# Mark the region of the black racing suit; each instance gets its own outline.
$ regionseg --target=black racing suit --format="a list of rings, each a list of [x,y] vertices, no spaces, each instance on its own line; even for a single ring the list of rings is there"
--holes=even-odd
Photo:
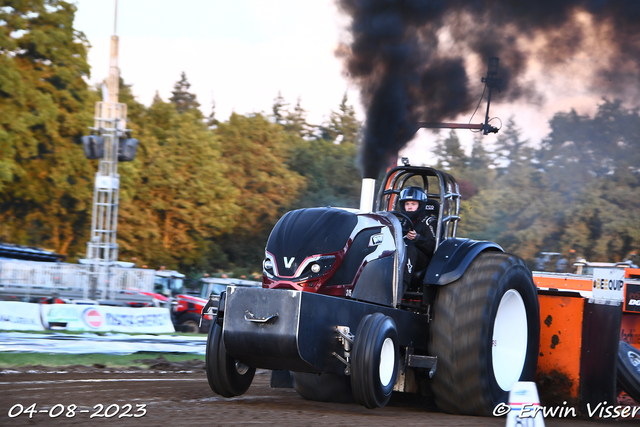
[[[404,240],[406,244],[407,256],[407,262],[405,266],[403,277],[403,292],[409,288],[412,278],[415,278],[418,272],[426,269],[434,253],[436,241],[437,218],[432,216],[424,215],[413,221],[413,227],[417,234],[414,240],[406,238]]]

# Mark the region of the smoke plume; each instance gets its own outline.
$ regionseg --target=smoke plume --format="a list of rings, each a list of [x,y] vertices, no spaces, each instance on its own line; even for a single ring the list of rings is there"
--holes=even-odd
[[[343,59],[345,74],[358,85],[366,114],[365,130],[361,155],[364,177],[376,178],[381,170],[416,133],[419,121],[435,122],[448,120],[473,110],[482,91],[480,79],[485,74],[487,61],[490,56],[500,57],[500,71],[498,77],[502,78],[500,101],[537,100],[544,96],[538,86],[548,73],[582,79],[585,89],[595,94],[610,95],[637,93],[640,65],[640,1],[636,0],[399,0],[337,0],[339,8],[351,17],[349,29],[351,40],[337,51]]]

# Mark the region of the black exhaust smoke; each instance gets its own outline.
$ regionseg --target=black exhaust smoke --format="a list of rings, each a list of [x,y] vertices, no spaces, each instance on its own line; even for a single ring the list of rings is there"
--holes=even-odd
[[[511,101],[522,100],[535,101],[544,98],[532,81],[524,81],[524,75],[533,63],[541,63],[542,69],[558,71],[577,54],[593,59],[590,63],[594,69],[585,85],[595,94],[616,96],[628,92],[630,83],[636,86],[640,75],[640,1],[634,0],[473,0],[337,0],[338,6],[352,18],[349,28],[352,39],[348,46],[342,46],[337,54],[344,59],[345,72],[359,87],[366,114],[365,129],[361,155],[364,178],[376,178],[390,157],[394,156],[416,134],[418,121],[438,122],[472,110],[482,90],[479,81],[486,68],[486,61],[491,56],[500,57],[501,100]],[[470,78],[467,73],[468,59],[485,64]],[[602,54],[593,49],[594,33]]]

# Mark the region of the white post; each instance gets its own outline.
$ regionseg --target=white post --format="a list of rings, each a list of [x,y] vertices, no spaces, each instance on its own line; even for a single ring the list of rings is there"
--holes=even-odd
[[[372,212],[375,193],[375,188],[376,180],[371,178],[364,178],[362,182],[361,196],[360,203],[360,212]]]

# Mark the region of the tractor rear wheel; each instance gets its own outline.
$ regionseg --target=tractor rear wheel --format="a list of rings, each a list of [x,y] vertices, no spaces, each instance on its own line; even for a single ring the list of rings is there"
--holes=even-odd
[[[507,402],[509,392],[516,381],[533,381],[535,376],[539,346],[540,325],[537,292],[530,271],[519,257],[502,253],[487,252],[481,254],[474,260],[460,279],[439,289],[434,306],[434,317],[431,329],[431,352],[438,357],[438,368],[434,376],[432,387],[436,403],[441,410],[454,414],[477,415],[490,415],[497,404]]]
[[[255,372],[255,368],[251,368],[245,365],[228,354],[222,338],[222,327],[214,320],[208,334],[205,363],[207,376],[210,387],[215,393],[224,397],[232,397],[244,394],[251,385]]]
[[[356,402],[368,408],[372,409],[385,406],[390,398],[397,379],[399,360],[398,335],[395,323],[392,318],[379,313],[374,313],[365,316],[360,322],[355,335],[351,358],[351,383],[353,395]]]

